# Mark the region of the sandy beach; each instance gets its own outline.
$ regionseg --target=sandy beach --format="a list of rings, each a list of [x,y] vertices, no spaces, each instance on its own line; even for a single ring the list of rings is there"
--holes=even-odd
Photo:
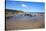
[[[44,16],[37,16],[32,18],[30,19],[32,20],[26,21],[16,21],[14,17],[14,20],[13,18],[9,19],[6,19],[6,30],[17,30],[21,29],[19,30],[24,29],[35,29],[33,28],[37,29],[40,28],[44,28]]]

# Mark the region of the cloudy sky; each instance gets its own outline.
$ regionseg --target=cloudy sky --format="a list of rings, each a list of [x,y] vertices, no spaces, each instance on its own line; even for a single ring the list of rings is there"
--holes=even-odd
[[[9,1],[7,0],[6,3],[6,9],[9,9],[20,10],[27,12],[44,12],[44,3],[40,2],[30,2],[18,1]]]

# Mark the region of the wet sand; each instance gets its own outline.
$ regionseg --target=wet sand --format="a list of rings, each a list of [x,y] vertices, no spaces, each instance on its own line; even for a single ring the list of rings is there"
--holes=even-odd
[[[6,19],[6,30],[17,30],[21,29],[19,30],[26,29],[33,29],[44,28],[44,16],[37,16],[39,17],[35,16],[37,17],[31,18],[31,20],[27,21],[16,21],[14,17],[14,20],[13,18],[9,19]]]

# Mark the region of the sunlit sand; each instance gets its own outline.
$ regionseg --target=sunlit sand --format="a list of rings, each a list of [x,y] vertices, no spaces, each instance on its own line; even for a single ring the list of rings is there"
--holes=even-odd
[[[12,19],[6,20],[6,30],[13,30],[24,29],[32,29],[36,28],[34,29],[39,28],[44,28],[44,17],[43,16],[39,16],[36,18],[34,18],[28,21],[17,21],[14,19],[15,20]]]

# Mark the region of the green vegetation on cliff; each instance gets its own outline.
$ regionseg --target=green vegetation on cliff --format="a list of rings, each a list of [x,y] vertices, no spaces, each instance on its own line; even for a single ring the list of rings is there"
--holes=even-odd
[[[18,13],[23,13],[23,11],[19,10],[15,10],[9,9],[5,9],[6,13],[5,11],[6,16],[13,16]]]

